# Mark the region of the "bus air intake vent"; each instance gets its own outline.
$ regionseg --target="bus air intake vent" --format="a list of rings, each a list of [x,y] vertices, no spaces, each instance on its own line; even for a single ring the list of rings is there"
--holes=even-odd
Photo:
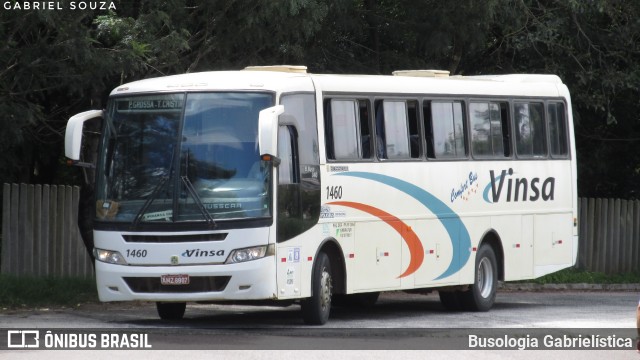
[[[246,71],[270,71],[276,72],[299,73],[307,73],[307,67],[299,65],[272,65],[268,66],[248,66],[243,69]]]
[[[190,293],[213,292],[219,292],[224,291],[231,277],[229,276],[204,276],[200,277],[192,276],[190,279],[189,284],[183,285],[162,285],[160,277],[124,277],[123,279],[131,290],[132,292],[139,293]]]
[[[221,241],[225,239],[228,233],[213,233],[211,234],[200,234],[178,235],[123,235],[125,242],[132,243],[174,243],[197,242],[202,242]]]
[[[398,70],[392,72],[392,75],[397,76],[420,77],[449,77],[450,72],[445,70]]]

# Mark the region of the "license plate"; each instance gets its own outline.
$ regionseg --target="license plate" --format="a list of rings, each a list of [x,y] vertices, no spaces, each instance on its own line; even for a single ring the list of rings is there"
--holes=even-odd
[[[190,278],[188,274],[169,274],[165,275],[161,275],[161,284],[164,285],[188,285],[190,281]]]

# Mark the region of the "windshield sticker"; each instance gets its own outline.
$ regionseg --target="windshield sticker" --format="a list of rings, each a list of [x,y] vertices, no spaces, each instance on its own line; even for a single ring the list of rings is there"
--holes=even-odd
[[[97,218],[102,219],[114,219],[118,212],[119,208],[119,203],[114,201],[110,201],[98,200],[96,204],[96,214]]]
[[[173,213],[173,211],[171,210],[165,210],[167,211],[162,211],[144,214],[142,218],[143,220],[148,221],[160,220],[171,221]]]

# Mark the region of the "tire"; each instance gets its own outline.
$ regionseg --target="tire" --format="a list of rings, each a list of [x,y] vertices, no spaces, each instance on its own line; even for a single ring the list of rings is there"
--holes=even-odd
[[[459,311],[463,310],[463,305],[461,297],[461,291],[439,291],[439,295],[440,301],[444,308],[449,311]]]
[[[332,277],[330,261],[326,253],[320,252],[316,260],[312,273],[312,294],[310,298],[304,299],[301,303],[302,316],[305,323],[309,325],[324,325],[328,320],[330,314],[332,295]]]
[[[492,247],[488,245],[484,244],[480,248],[476,256],[475,269],[475,278],[470,290],[460,293],[461,300],[466,310],[483,312],[491,309],[495,301],[498,281],[498,270],[496,257]]]
[[[185,311],[186,307],[186,303],[182,302],[156,302],[157,311],[159,316],[162,320],[179,320],[183,318]]]

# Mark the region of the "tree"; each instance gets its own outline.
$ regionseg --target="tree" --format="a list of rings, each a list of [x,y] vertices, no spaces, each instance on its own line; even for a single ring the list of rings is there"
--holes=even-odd
[[[640,142],[639,102],[640,66],[640,22],[636,21],[640,13],[640,3],[633,1],[575,0],[571,1],[518,1],[514,7],[503,7],[492,28],[493,36],[483,56],[464,66],[473,74],[481,71],[506,72],[552,73],[559,75],[568,86],[572,94],[573,109],[575,120],[579,173],[579,191],[581,196],[639,197],[637,184],[640,179],[640,153],[638,149]]]
[[[237,69],[250,65],[291,63],[308,65],[312,72],[390,74],[392,70],[438,68],[465,75],[496,73],[551,73],[559,75],[571,90],[576,124],[580,190],[582,196],[637,197],[640,178],[640,129],[639,114],[640,54],[640,2],[632,0],[523,0],[457,1],[361,0],[280,0],[265,2],[245,0],[224,0],[203,3],[190,0],[169,0],[158,2],[145,1],[121,3],[115,11],[4,11],[0,13],[0,37],[7,40],[0,45],[0,100],[0,141],[2,181],[51,182],[77,172],[62,171],[61,160],[63,130],[70,115],[89,108],[101,108],[109,92],[121,83],[149,77],[206,70]]]

